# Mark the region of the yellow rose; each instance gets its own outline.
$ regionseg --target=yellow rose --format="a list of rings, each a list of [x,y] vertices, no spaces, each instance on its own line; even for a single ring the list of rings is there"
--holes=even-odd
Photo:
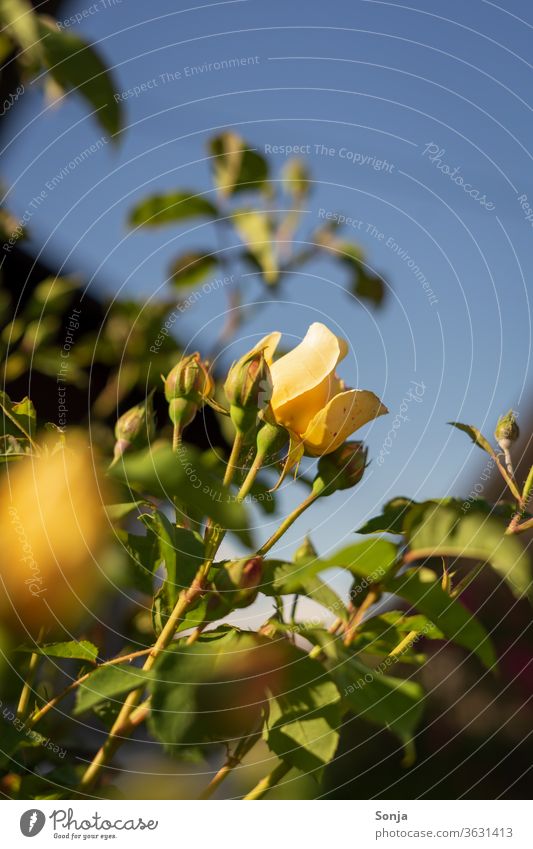
[[[310,326],[303,341],[291,351],[277,360],[271,361],[280,338],[280,333],[271,333],[257,347],[265,350],[265,357],[269,363],[273,386],[271,405],[276,421],[290,431],[294,439],[303,444],[306,453],[317,457],[334,452],[355,430],[388,411],[373,392],[367,390],[347,389],[335,373],[336,366],[348,353],[348,343],[334,334],[323,324],[316,322]]]
[[[98,555],[105,540],[108,523],[102,502],[102,482],[98,477],[93,458],[82,436],[74,433],[68,440],[68,447],[57,448],[52,439],[46,443],[41,456],[25,457],[11,464],[4,473],[0,485],[0,537],[3,541],[0,556],[0,616],[8,620],[14,631],[27,630],[35,636],[41,626],[56,629],[61,626],[68,628],[91,611],[91,606],[106,587],[105,576],[98,562]]]

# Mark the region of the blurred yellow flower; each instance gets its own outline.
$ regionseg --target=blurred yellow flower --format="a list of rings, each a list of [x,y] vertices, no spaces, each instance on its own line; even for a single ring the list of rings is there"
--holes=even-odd
[[[316,456],[328,454],[335,450],[355,431],[368,422],[389,411],[372,391],[346,388],[335,372],[337,365],[348,353],[348,345],[346,341],[332,333],[324,324],[316,322],[310,326],[304,339],[290,352],[273,362],[272,358],[280,337],[279,333],[271,333],[256,347],[263,347],[269,363],[273,386],[271,405],[276,421],[290,431],[296,441],[302,443],[307,453]]]
[[[42,455],[24,458],[10,465],[0,484],[0,537],[2,544],[0,555],[0,611],[15,627],[27,630],[34,635],[39,628],[70,627],[85,614],[104,586],[105,580],[96,559],[105,535],[107,521],[102,502],[102,495],[92,456],[80,434],[68,439],[68,447],[51,443],[45,444]]]

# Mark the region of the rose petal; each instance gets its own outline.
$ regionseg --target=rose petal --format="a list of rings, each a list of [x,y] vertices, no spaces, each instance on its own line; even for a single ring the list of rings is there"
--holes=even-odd
[[[322,323],[313,323],[309,328],[303,341],[291,351],[272,364],[271,371],[273,386],[272,406],[278,421],[298,432],[302,432],[313,417],[330,399],[339,384],[332,382],[336,366],[346,355],[348,347],[344,340],[336,336]]]
[[[353,389],[338,394],[313,418],[303,436],[306,449],[310,454],[318,456],[330,453],[335,450],[355,431],[368,422],[388,412],[387,408],[382,404],[377,396],[371,391]]]

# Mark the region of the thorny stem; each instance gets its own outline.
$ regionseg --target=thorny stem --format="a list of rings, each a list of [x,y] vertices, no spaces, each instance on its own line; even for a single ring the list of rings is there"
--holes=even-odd
[[[30,728],[36,724],[51,710],[71,692],[90,677],[95,670],[91,670],[74,681],[69,685],[60,693],[48,702],[31,716],[29,722]],[[95,668],[99,668],[112,665],[117,665],[145,655],[149,653],[151,649],[147,648],[114,658],[100,664]]]
[[[355,612],[347,627],[344,641],[344,645],[348,647],[354,639],[358,627],[370,607],[379,600],[381,593],[380,589],[377,587],[369,591],[367,595]]]
[[[208,545],[209,551],[205,561],[199,569],[190,587],[181,593],[176,604],[158,638],[149,652],[147,659],[142,667],[143,671],[149,671],[161,653],[168,647],[185,612],[196,599],[203,594],[205,580],[225,532],[220,528],[221,533],[215,534],[215,539]],[[142,687],[131,692],[126,699],[104,743],[97,753],[81,779],[80,789],[86,791],[92,789],[102,770],[131,731],[131,714],[138,705],[143,691]],[[262,461],[258,454],[250,471],[237,496],[238,500],[242,500],[248,494]]]
[[[233,769],[240,765],[245,756],[255,745],[261,734],[261,727],[256,731],[247,737],[242,738],[237,745],[233,753],[229,753],[224,763],[201,794],[199,798],[203,800],[210,798],[224,780],[226,779]]]

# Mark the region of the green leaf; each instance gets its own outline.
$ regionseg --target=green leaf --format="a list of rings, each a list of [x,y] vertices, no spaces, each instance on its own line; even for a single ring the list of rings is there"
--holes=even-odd
[[[437,504],[425,501],[410,512],[406,532],[410,550],[408,556],[409,561],[438,556],[457,558],[468,558],[490,563],[508,584],[516,597],[528,596],[533,601],[530,560],[527,552],[515,535],[505,535],[505,526],[500,519],[479,510],[464,512],[459,503]]]
[[[409,643],[401,650],[401,662],[418,663],[423,659],[419,643],[420,639],[443,639],[445,634],[424,615],[406,616],[403,612],[393,611],[364,620],[359,626],[356,635],[351,644],[355,653],[363,651],[373,655],[388,657],[404,640],[407,635],[411,635]]]
[[[105,130],[112,136],[120,132],[122,121],[122,104],[114,98],[116,90],[108,70],[97,52],[74,32],[57,29],[54,22],[39,18],[39,26],[45,63],[52,77],[63,89],[76,91],[87,101],[92,110],[96,110],[95,116]]]
[[[166,443],[154,443],[152,447],[139,452],[126,454],[108,473],[113,478],[128,484],[128,486],[166,500],[171,500],[175,497],[203,515],[209,516],[216,522],[229,530],[239,534],[246,544],[251,544],[246,510],[243,504],[237,502],[228,488],[223,486],[196,450],[182,444],[178,455],[173,452],[171,446]]]
[[[92,643],[86,640],[76,641],[60,642],[39,646],[21,646],[18,651],[26,653],[33,653],[49,657],[53,657],[84,660],[95,664],[98,656],[98,648]]]
[[[381,515],[371,519],[355,532],[360,534],[379,533],[403,534],[406,518],[409,512],[410,507],[415,506],[416,502],[404,497],[398,497],[391,500],[384,505]]]
[[[386,293],[386,283],[382,277],[369,271],[366,267],[360,264],[355,279],[352,285],[352,291],[355,296],[363,300],[369,301],[371,305],[378,308],[382,306]]]
[[[114,529],[116,534],[128,556],[128,581],[134,588],[147,595],[153,595],[153,577],[160,561],[159,550],[156,539],[153,535],[145,534],[133,534],[120,529]]]
[[[114,699],[127,693],[141,686],[145,686],[149,679],[150,673],[137,668],[118,665],[108,665],[96,669],[77,689],[76,704],[72,715],[79,715],[92,708],[103,700]]]
[[[172,284],[179,288],[183,288],[197,285],[212,273],[218,264],[216,256],[207,252],[191,251],[182,254],[172,262],[170,269],[170,275]]]
[[[496,456],[494,450],[488,441],[479,430],[474,426],[451,421],[448,424],[466,433],[474,443],[492,457]]]
[[[385,584],[387,591],[403,598],[430,619],[443,633],[450,640],[476,654],[485,666],[490,669],[497,664],[495,653],[489,637],[484,627],[457,599],[453,599],[442,589],[439,579],[432,570],[421,568],[409,570],[399,577],[388,580]]]
[[[0,391],[0,409],[2,413],[2,435],[9,435],[20,436],[22,433],[31,443],[33,434],[36,428],[37,421],[35,408],[31,400],[27,396],[21,402],[13,402],[5,392]]]
[[[315,558],[301,559],[296,563],[273,560],[264,561],[264,568],[260,591],[269,596],[298,594],[307,596],[326,608],[334,615],[346,620],[348,615],[345,605],[340,598],[323,580],[318,577],[317,573],[326,567],[323,562]]]
[[[162,593],[168,614],[174,606],[180,592],[184,589],[189,587],[205,558],[204,548],[202,540],[189,529],[174,526],[163,513],[157,511],[152,514],[142,514],[141,519],[148,531],[148,535],[154,538],[155,546],[158,551],[158,562],[164,564],[165,572],[165,578],[162,588]]]
[[[28,64],[30,60],[37,66],[41,59],[41,50],[38,20],[31,3],[26,0],[3,0],[0,4],[0,20],[10,37],[25,51],[22,57],[22,62]]]
[[[188,747],[204,742],[217,742],[236,739],[255,730],[267,700],[267,688],[271,682],[276,657],[268,657],[270,641],[249,632],[240,632],[235,629],[221,630],[190,645],[171,646],[157,661],[149,688],[152,695],[152,706],[149,722],[150,731],[174,754],[179,754],[182,746]]]
[[[268,178],[268,164],[265,158],[250,148],[243,138],[230,130],[210,139],[208,147],[210,154],[214,157],[212,161],[214,182],[221,195],[227,197],[238,192],[263,188]]]
[[[119,521],[132,513],[132,512],[137,511],[146,503],[141,500],[134,501],[105,505],[105,511],[110,520],[115,521]]]
[[[327,567],[341,567],[346,569],[358,578],[362,578],[367,581],[378,582],[382,581],[387,574],[396,564],[398,557],[397,547],[389,541],[377,538],[373,538],[346,547],[336,552],[324,562]]]
[[[152,227],[174,223],[196,217],[203,217],[216,218],[218,214],[216,207],[203,196],[184,191],[177,191],[164,194],[153,195],[144,199],[131,210],[128,221],[130,226],[145,226]]]
[[[321,664],[299,649],[287,643],[284,647],[286,662],[290,667],[290,684],[288,689],[272,693],[269,702],[269,715],[265,726],[264,737],[270,750],[290,765],[305,772],[313,772],[323,767],[333,758],[339,742],[338,728],[341,721],[340,696],[338,689]]]
[[[239,236],[256,262],[262,273],[265,282],[270,285],[276,284],[279,278],[279,269],[277,253],[274,241],[273,227],[271,217],[268,212],[253,210],[238,210],[233,215],[232,222]]]
[[[398,737],[406,749],[408,756],[412,756],[412,738],[423,714],[424,691],[420,684],[411,680],[405,680],[383,674],[366,666],[354,657],[339,641],[325,632],[316,631],[309,634],[322,649],[330,661],[330,675],[336,683],[343,699],[352,712],[374,724],[387,728]]]

